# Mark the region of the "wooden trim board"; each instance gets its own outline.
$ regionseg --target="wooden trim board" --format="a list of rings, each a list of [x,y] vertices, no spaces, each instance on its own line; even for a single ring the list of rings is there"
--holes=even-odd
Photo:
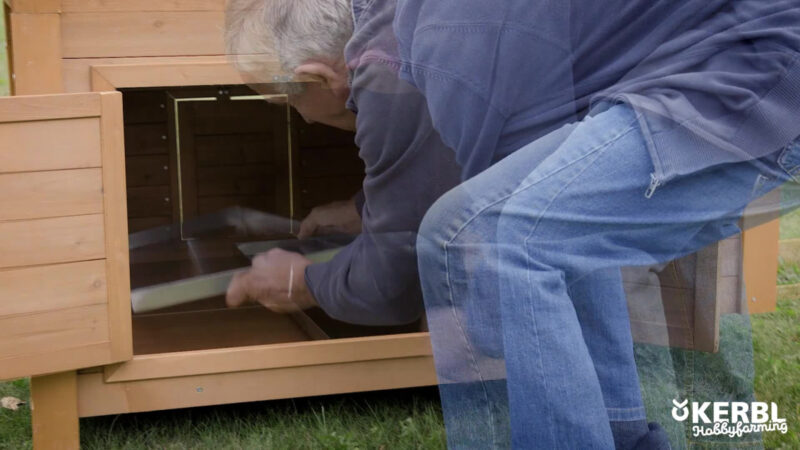
[[[214,373],[205,375],[105,383],[102,373],[87,373],[78,375],[78,410],[81,417],[236,403],[279,399],[436,385],[437,381],[432,356],[416,356],[412,357],[340,363],[322,365],[318,364],[302,366],[228,373]]]
[[[126,178],[124,154],[122,95],[118,92],[100,93],[102,110],[101,121],[101,145],[103,168],[103,192],[106,266],[108,297],[109,330],[111,345],[112,362],[127,360],[131,358],[133,353],[130,300],[130,277],[126,190]]]
[[[235,372],[363,361],[422,356],[431,356],[432,352],[429,334],[422,332],[407,334],[360,338],[337,339],[221,349],[136,356],[130,361],[115,365],[106,366],[104,380],[109,383],[140,380],[211,374],[223,372]]]

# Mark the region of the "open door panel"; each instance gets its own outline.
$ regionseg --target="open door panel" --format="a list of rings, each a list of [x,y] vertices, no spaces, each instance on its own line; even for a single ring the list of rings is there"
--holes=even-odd
[[[116,92],[10,97],[0,99],[0,379],[47,374],[127,360],[132,356],[127,224],[125,192],[124,148],[121,93]]]

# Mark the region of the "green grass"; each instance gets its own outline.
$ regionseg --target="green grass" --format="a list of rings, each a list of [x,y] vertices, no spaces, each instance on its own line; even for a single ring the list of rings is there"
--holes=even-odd
[[[796,263],[786,263],[781,261],[778,268],[778,272],[777,285],[789,285],[796,284],[800,283],[800,266]]]
[[[755,385],[756,396],[759,401],[774,402],[778,405],[782,417],[786,419],[789,427],[789,434],[768,433],[764,436],[765,446],[769,448],[800,449],[800,299],[780,300],[776,312],[752,316],[754,358],[756,374]]]
[[[436,388],[418,389],[244,404],[81,419],[81,447],[86,449],[298,449],[445,449],[445,438]],[[0,410],[0,449],[31,449],[30,414],[26,406],[17,411]],[[0,396],[12,395],[22,399],[29,398],[27,380],[19,380],[13,383],[0,384]]]

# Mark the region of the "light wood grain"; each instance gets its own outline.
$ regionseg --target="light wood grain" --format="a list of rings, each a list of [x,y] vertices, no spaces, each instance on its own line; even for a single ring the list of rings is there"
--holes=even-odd
[[[0,309],[0,317],[5,316],[24,314],[106,303],[107,294],[106,289],[105,260],[91,261],[20,269],[0,270]]]
[[[110,354],[110,346],[108,342],[82,344],[78,348],[50,350],[48,347],[34,353],[0,359],[0,380],[5,380],[54,373],[107,364],[111,361]]]
[[[82,94],[36,95],[0,98],[0,123],[63,119],[89,117],[96,117],[100,115],[100,98],[97,94],[89,93]]]
[[[63,12],[83,12],[140,11],[224,11],[226,0],[61,0]]]
[[[0,174],[0,221],[6,220],[31,219],[103,213],[103,196],[102,173],[101,169],[77,169],[63,171],[35,172],[16,174]]]
[[[212,12],[113,12],[91,13],[66,13],[61,16],[63,58],[161,56],[220,55],[225,53],[222,33],[224,18],[224,13],[220,11]]]
[[[77,374],[72,371],[46,376],[36,377],[31,380],[32,420],[34,447],[38,450],[57,449],[61,450],[80,449],[79,431],[77,381]]]
[[[191,62],[204,63],[220,63],[227,64],[226,56],[189,56],[159,57],[133,57],[99,58],[84,58],[66,59],[62,60],[63,72],[63,80],[65,92],[76,93],[94,91],[99,91],[99,88],[92,89],[91,78],[92,66],[102,68],[115,65],[135,65],[150,64],[158,66],[164,64]]]
[[[218,374],[113,383],[104,383],[102,373],[79,374],[79,413],[81,417],[233,403],[310,396],[435,385],[437,381],[432,356],[415,357],[307,366],[228,373],[221,367]]]
[[[0,317],[0,365],[4,365],[4,359],[39,353],[43,353],[61,350],[75,349],[85,345],[107,342],[109,338],[107,308],[106,304],[96,304],[46,312]]]
[[[13,44],[12,61],[14,95],[25,95],[58,93],[63,91],[61,68],[61,25],[60,15],[53,13],[43,14],[11,13],[10,18],[10,26]]]
[[[107,266],[108,308],[108,316],[111,338],[112,361],[120,361],[130,359],[133,351],[131,326],[129,258],[128,231],[127,226],[126,179],[124,153],[124,133],[122,103],[122,94],[118,92],[101,93],[102,114],[101,119],[101,146],[103,167],[105,248]]]
[[[106,381],[111,382],[156,378],[168,378],[182,376],[303,366],[432,355],[429,333],[413,333],[409,334],[290,343],[161,354],[139,355],[132,360],[106,369]]]
[[[105,257],[103,215],[94,215],[8,222],[0,222],[0,268],[9,267],[16,267],[101,259]]]
[[[99,131],[99,119],[95,118],[80,119],[9,123],[0,123],[0,173],[20,172],[101,167]],[[0,99],[0,109],[3,105],[3,99]]]
[[[748,308],[751,313],[760,313],[774,311],[777,303],[778,242],[780,231],[780,224],[779,219],[745,231],[743,235],[743,264]]]
[[[61,0],[7,0],[7,2],[11,7],[14,12],[21,13],[56,13],[61,12]]]

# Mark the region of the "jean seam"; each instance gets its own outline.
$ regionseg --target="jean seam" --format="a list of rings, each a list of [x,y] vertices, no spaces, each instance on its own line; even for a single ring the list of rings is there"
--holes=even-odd
[[[495,428],[495,418],[492,409],[489,405],[489,401],[488,394],[486,390],[486,381],[478,367],[477,359],[476,359],[473,348],[466,336],[466,332],[464,327],[457,315],[455,309],[454,295],[452,289],[451,276],[450,271],[448,246],[450,242],[446,242],[443,246],[447,289],[448,289],[450,308],[453,319],[458,326],[462,338],[469,352],[469,356],[471,361],[471,368],[476,373],[481,384],[482,391],[486,405],[486,410],[489,416],[492,442],[497,442]]]

